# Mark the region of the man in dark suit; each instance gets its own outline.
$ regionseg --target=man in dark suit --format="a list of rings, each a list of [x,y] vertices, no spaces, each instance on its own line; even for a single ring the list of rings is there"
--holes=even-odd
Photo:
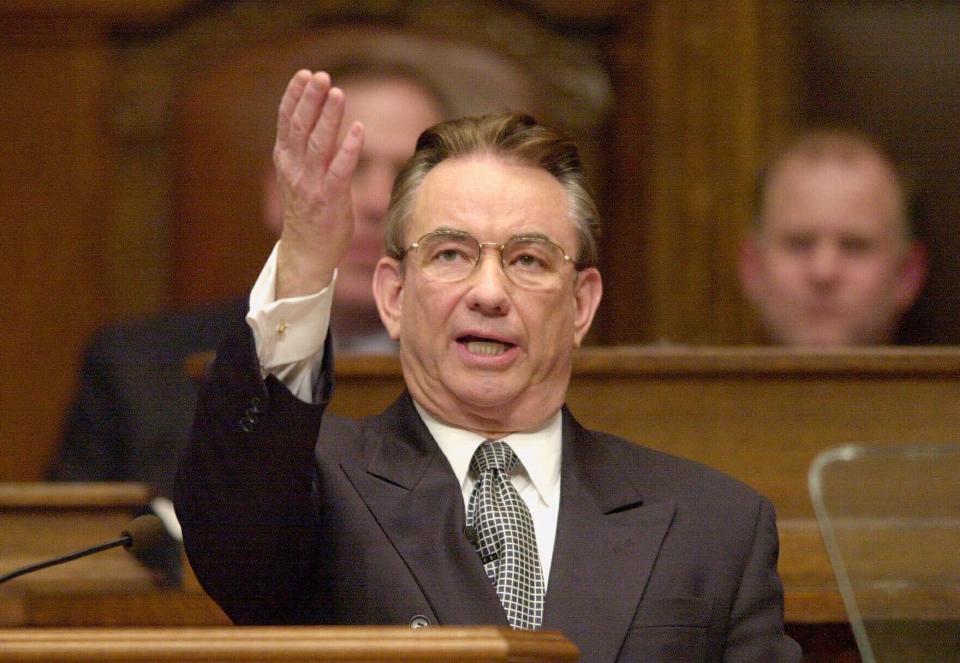
[[[114,325],[101,330],[83,355],[80,384],[65,420],[62,444],[48,472],[48,479],[72,481],[141,481],[152,485],[161,496],[171,496],[177,456],[188,437],[196,401],[196,385],[185,369],[189,355],[213,350],[236,319],[249,310],[246,297],[203,308]],[[397,347],[383,329],[370,288],[371,275],[382,250],[383,225],[393,180],[404,161],[411,155],[418,133],[447,116],[446,102],[438,89],[417,70],[400,62],[365,59],[345,61],[337,68],[352,101],[347,117],[364,121],[368,129],[361,166],[353,181],[353,204],[357,220],[353,240],[341,264],[341,278],[331,325],[336,329],[337,350],[354,353],[394,353]],[[264,178],[263,223],[279,237],[282,221],[275,178],[271,168]]]
[[[192,437],[177,474],[176,501],[188,554],[202,584],[237,624],[485,624],[562,630],[590,661],[795,661],[800,649],[783,633],[782,590],[776,571],[777,533],[771,504],[747,487],[703,466],[582,428],[563,405],[574,353],[589,329],[603,290],[597,264],[598,217],[573,145],[525,115],[505,114],[447,122],[425,132],[395,185],[387,223],[386,252],[373,277],[381,319],[399,346],[407,392],[382,414],[356,422],[323,415],[332,391],[332,351],[326,323],[338,263],[351,238],[350,180],[363,138],[363,126],[353,123],[338,141],[344,97],[325,74],[300,71],[291,81],[280,106],[275,156],[285,211],[283,234],[255,286],[247,319],[222,346],[202,389]]]
[[[184,368],[190,354],[213,349],[248,306],[245,299],[239,299],[190,312],[167,315],[108,327],[98,332],[84,354],[80,375],[80,385],[65,420],[63,443],[49,473],[49,479],[64,481],[139,481],[151,485],[162,495],[172,495],[177,456],[187,438],[195,407],[197,386]]]

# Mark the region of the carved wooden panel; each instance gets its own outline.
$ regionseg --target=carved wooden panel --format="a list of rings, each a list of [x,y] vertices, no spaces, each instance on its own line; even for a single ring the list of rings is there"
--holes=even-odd
[[[696,0],[688,2],[644,4],[649,14],[631,21],[611,52],[618,99],[615,109],[609,189],[611,242],[607,241],[607,298],[612,316],[605,318],[604,340],[613,343],[657,342],[706,344],[745,343],[753,337],[754,319],[740,293],[735,271],[737,247],[749,220],[755,174],[767,146],[788,127],[794,114],[792,15],[789,6],[779,2]]]

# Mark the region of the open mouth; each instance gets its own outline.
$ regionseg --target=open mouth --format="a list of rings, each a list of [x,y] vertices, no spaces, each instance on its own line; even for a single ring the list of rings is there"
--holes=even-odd
[[[464,344],[469,352],[475,354],[479,354],[493,356],[498,356],[503,354],[515,346],[509,343],[487,338],[472,336],[459,337],[458,342]]]

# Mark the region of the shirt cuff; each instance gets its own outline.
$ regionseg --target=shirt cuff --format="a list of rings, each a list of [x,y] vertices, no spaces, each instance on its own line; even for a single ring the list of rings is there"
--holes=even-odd
[[[311,295],[275,300],[276,287],[278,242],[271,253],[250,293],[249,308],[246,320],[254,335],[257,355],[263,375],[273,374],[303,401],[313,402],[313,383],[322,363],[324,344],[328,331],[336,275],[336,270],[330,285]]]

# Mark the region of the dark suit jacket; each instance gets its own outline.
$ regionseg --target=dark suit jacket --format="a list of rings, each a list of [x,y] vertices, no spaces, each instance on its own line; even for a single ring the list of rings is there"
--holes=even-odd
[[[433,624],[507,624],[505,614],[475,552],[464,534],[464,504],[460,487],[449,464],[405,394],[381,415],[353,422],[321,416],[332,390],[329,362],[318,383],[322,402],[316,407],[299,402],[273,376],[261,381],[249,331],[241,330],[221,348],[202,389],[191,442],[181,459],[175,497],[189,557],[203,586],[237,624],[406,624],[426,620]],[[584,661],[798,661],[800,649],[782,633],[782,587],[776,574],[777,536],[772,506],[748,487],[701,465],[659,453],[619,438],[586,430],[564,409],[560,515],[542,627],[560,630],[580,647]]]
[[[99,332],[85,352],[80,375],[79,387],[65,419],[61,446],[48,473],[49,479],[73,481],[140,481],[150,484],[161,494],[171,496],[178,452],[188,441],[197,395],[197,385],[185,372],[186,358],[196,352],[211,351],[245,313],[247,306],[244,298],[211,307],[107,327]]]

